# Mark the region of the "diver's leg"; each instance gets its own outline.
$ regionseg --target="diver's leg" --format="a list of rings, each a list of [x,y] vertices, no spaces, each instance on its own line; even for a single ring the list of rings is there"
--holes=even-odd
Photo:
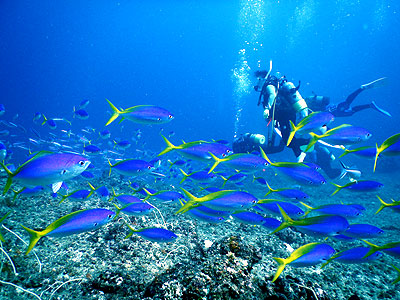
[[[332,154],[326,147],[321,147],[323,146],[316,145],[315,149],[317,158],[317,163],[323,170],[328,176],[331,179],[339,177],[341,173],[342,172],[340,168],[334,168],[333,169],[332,164],[335,160],[335,158]]]
[[[353,92],[349,95],[348,96],[345,101],[345,102],[348,106],[347,108],[349,107],[354,100],[364,89],[363,88],[359,88]]]
[[[355,113],[366,109],[372,108],[372,105],[370,104],[365,104],[363,105],[359,105],[352,107],[352,111]]]

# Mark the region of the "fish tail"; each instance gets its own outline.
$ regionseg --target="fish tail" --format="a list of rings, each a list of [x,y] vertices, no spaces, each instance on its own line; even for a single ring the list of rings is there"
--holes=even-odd
[[[344,152],[337,158],[341,158],[348,154],[352,152],[351,150],[347,149],[342,145],[340,145],[340,147]]]
[[[119,118],[118,117],[122,112],[117,108],[107,99],[106,100],[109,104],[113,112],[112,116],[110,118],[106,124],[104,125],[107,126],[112,123],[115,119]]]
[[[289,120],[291,129],[291,131],[288,138],[287,143],[287,145],[288,147],[291,142],[295,134],[298,129],[291,120]]]
[[[333,256],[326,261],[326,262],[321,265],[320,269],[324,268],[326,265],[327,265],[333,260],[334,256]]]
[[[304,215],[305,216],[309,214],[314,208],[308,205],[303,202],[300,202],[300,204],[301,204],[307,208],[307,210]]]
[[[213,165],[208,172],[209,175],[218,165],[220,163],[225,160],[221,159],[220,159],[213,154],[214,153],[208,152],[210,155],[214,160],[215,161]]]
[[[316,142],[322,137],[322,135],[318,135],[312,132],[309,133],[309,134],[311,137],[309,144],[308,144],[306,149],[305,152],[306,152],[313,147]]]
[[[117,218],[121,211],[121,209],[117,204],[113,203],[113,204],[115,207],[117,211],[116,212],[115,218]]]
[[[274,165],[267,156],[263,149],[262,148],[261,146],[260,148],[260,152],[262,156],[266,161],[267,159],[267,161],[270,165]]]
[[[20,193],[24,191],[26,188],[27,187],[23,187],[21,190],[17,191],[16,191],[12,189],[13,193],[14,191],[14,195],[12,201],[13,202],[14,202]]]
[[[43,113],[42,115],[44,119],[44,120],[41,125],[43,125],[41,126],[45,125],[48,120]]]
[[[380,247],[369,242],[365,240],[361,240],[364,242],[369,246],[372,248],[366,253],[362,259],[364,259],[375,253],[380,250]]]
[[[336,190],[329,196],[333,196],[334,195],[341,190],[344,186],[341,186],[337,184],[334,183],[330,183],[336,187]]]
[[[181,171],[184,176],[180,182],[181,185],[186,179],[187,179],[189,175],[186,173],[180,168],[179,170]]]
[[[156,195],[157,194],[159,193],[152,193],[150,192],[145,188],[143,186],[142,190],[145,191],[146,195],[147,196],[143,199],[143,203],[144,202],[150,198],[151,197]]]
[[[166,144],[166,148],[161,152],[157,155],[160,156],[171,151],[175,149],[177,149],[177,147],[170,142],[164,135],[161,135],[164,140]]]
[[[63,195],[59,193],[56,193],[62,197],[62,198],[59,203],[60,204],[66,200],[70,195]]]
[[[1,165],[6,172],[8,176],[6,184],[4,188],[3,195],[5,195],[10,188],[12,183],[12,178],[13,178],[15,174],[8,169],[6,165],[2,162],[0,162]]]
[[[222,187],[224,187],[226,183],[228,180],[228,179],[221,175],[220,176],[223,180],[224,181],[222,185]]]
[[[384,208],[389,206],[389,204],[384,202],[379,196],[377,196],[381,203],[381,205],[377,211],[376,211],[375,215],[379,213],[383,208],[384,210]]]
[[[277,270],[272,281],[273,282],[275,282],[282,272],[286,266],[286,260],[281,258],[273,257],[273,258],[279,265]]]
[[[111,175],[113,165],[111,163],[109,159],[108,158],[108,162],[110,167],[109,174],[109,178]]]
[[[87,182],[89,186],[92,191],[96,191],[97,189],[89,182]]]
[[[271,235],[284,229],[290,226],[290,225],[293,221],[281,207],[278,203],[277,205],[284,220],[279,226],[279,227],[274,230],[274,231],[270,233]]]
[[[27,250],[25,254],[26,255],[28,255],[31,250],[33,249],[36,244],[40,239],[43,235],[42,232],[39,232],[28,228],[22,225],[21,226],[29,233],[30,237],[30,242]]]
[[[114,187],[112,187],[113,194],[110,198],[109,201],[112,201],[115,197],[116,199],[117,195],[114,189]]]
[[[393,284],[395,284],[399,282],[400,280],[400,269],[397,267],[393,265],[391,266],[397,271],[399,275],[392,283]]]
[[[374,167],[373,171],[375,172],[377,163],[377,158],[378,160],[379,155],[382,150],[380,150],[380,146],[379,148],[377,143],[376,146],[376,154],[374,162]]]
[[[0,219],[0,225],[8,216],[9,215],[10,215],[12,211],[10,211]],[[1,242],[5,242],[5,240],[1,232],[0,233],[0,240]]]
[[[127,239],[133,235],[136,231],[133,227],[129,225],[125,219],[123,219],[125,223],[128,227],[130,229],[130,233],[128,233],[128,235],[123,239]]]
[[[194,208],[195,204],[199,201],[199,198],[196,197],[190,193],[186,190],[182,188],[181,189],[184,193],[189,199],[190,200],[186,202],[176,213],[177,214],[184,213],[188,211],[193,208]]]

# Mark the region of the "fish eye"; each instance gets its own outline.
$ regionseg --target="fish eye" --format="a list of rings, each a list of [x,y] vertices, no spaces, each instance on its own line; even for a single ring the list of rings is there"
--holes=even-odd
[[[297,215],[302,215],[303,213],[299,211],[298,213],[297,211]]]
[[[67,169],[66,171],[65,169],[61,171],[61,173],[63,176],[66,172],[67,174]]]
[[[223,152],[222,157],[225,157],[227,155],[224,153]]]
[[[313,184],[313,182],[311,180],[307,183],[312,184]]]
[[[79,161],[79,165],[82,166],[84,166],[85,162],[83,161]]]
[[[97,221],[95,224],[94,222],[94,227],[97,227],[98,225]]]
[[[321,181],[321,184],[325,184],[327,182],[325,181]]]
[[[146,167],[150,170],[151,168],[151,166]]]
[[[110,219],[113,217],[110,213],[107,217]]]
[[[168,115],[168,118],[171,119],[174,117],[172,115]]]
[[[385,232],[383,230],[379,230],[378,233],[379,234],[383,234]]]
[[[158,117],[157,120],[160,121],[162,119]]]

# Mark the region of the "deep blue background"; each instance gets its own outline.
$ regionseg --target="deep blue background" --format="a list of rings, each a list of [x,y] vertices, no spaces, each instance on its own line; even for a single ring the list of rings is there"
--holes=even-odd
[[[85,98],[90,99],[89,120],[73,120],[73,131],[87,125],[102,129],[108,118],[106,98],[124,108],[140,104],[155,104],[169,109],[175,116],[175,120],[163,127],[165,131],[175,131],[174,141],[218,138],[231,140],[234,133],[235,116],[238,105],[234,101],[241,99],[239,104],[243,110],[239,121],[240,131],[266,133],[261,108],[256,106],[258,95],[249,86],[248,93],[235,94],[236,83],[232,78],[232,73],[239,60],[239,50],[245,49],[250,75],[258,68],[257,61],[264,69],[273,60],[274,68],[295,82],[302,80],[301,94],[305,97],[313,91],[319,94],[330,96],[333,102],[341,101],[361,84],[383,76],[389,77],[390,82],[386,87],[367,91],[358,97],[354,104],[368,103],[374,100],[393,114],[393,118],[387,118],[372,110],[362,112],[349,119],[339,119],[338,123],[348,122],[369,128],[374,133],[373,142],[379,142],[398,131],[399,115],[398,87],[400,66],[399,19],[400,5],[398,1],[371,0],[363,1],[116,1],[0,1],[1,30],[0,35],[0,82],[1,100],[7,111],[2,119],[11,120],[16,113],[20,116],[14,121],[26,127],[41,127],[32,123],[33,114],[37,111],[51,117],[64,117],[72,120],[72,108]],[[158,150],[164,144],[159,136],[160,126],[144,126],[126,122],[122,134],[116,122],[109,126],[115,135],[131,136],[136,128],[141,128],[148,147]],[[262,28],[252,26],[263,16]]]

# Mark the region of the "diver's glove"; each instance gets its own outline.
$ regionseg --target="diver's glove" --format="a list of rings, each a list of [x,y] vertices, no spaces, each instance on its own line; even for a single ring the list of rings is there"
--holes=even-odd
[[[270,120],[269,119],[270,111],[268,108],[266,108],[263,113],[263,116],[266,121]]]

